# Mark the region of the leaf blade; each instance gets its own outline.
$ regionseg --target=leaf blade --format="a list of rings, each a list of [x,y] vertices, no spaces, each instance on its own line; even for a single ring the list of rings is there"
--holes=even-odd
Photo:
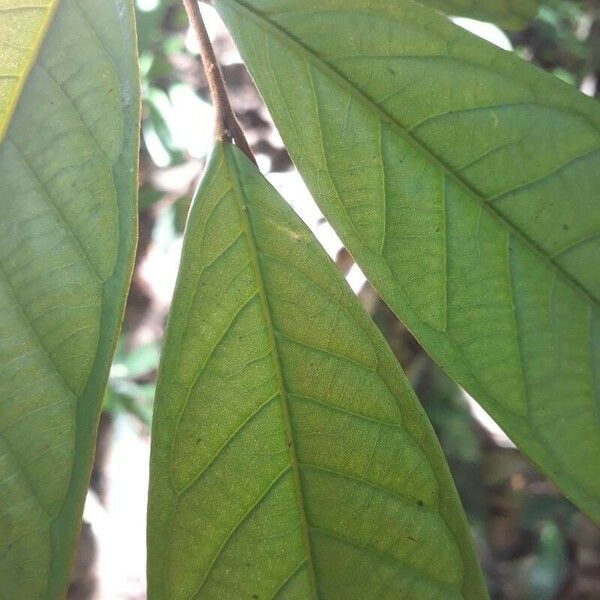
[[[575,91],[517,59],[459,30],[427,9],[406,1],[389,4],[327,1],[317,11],[301,1],[239,1],[217,4],[271,111],[292,156],[323,211],[376,288],[434,358],[484,406],[515,441],[569,497],[595,518],[600,518],[600,481],[597,475],[600,440],[593,375],[598,369],[592,347],[596,339],[595,318],[598,308],[598,281],[589,261],[598,254],[599,216],[594,201],[598,175],[593,166],[600,138],[598,106]],[[382,221],[387,233],[387,248],[378,246],[372,232]],[[386,218],[373,216],[380,204],[382,187]],[[369,31],[356,45],[351,33]],[[366,148],[359,163],[353,157],[357,148]]]
[[[0,265],[1,330],[0,379],[1,462],[0,589],[5,597],[56,598],[64,595],[88,483],[99,411],[123,310],[135,249],[138,88],[131,4],[64,0],[52,15],[41,48],[30,56],[31,66],[15,109],[9,116],[0,148],[0,204],[3,214]],[[2,46],[3,50],[13,43],[12,34]]]
[[[424,597],[486,597],[456,493],[431,429],[388,348],[314,238],[237,148],[218,144],[188,218],[181,266],[160,369],[154,423],[148,520],[149,588],[150,598],[235,597],[246,594],[273,597],[285,591],[293,597],[381,597],[382,593],[397,594],[399,589]],[[430,561],[430,552],[438,552],[436,561]]]

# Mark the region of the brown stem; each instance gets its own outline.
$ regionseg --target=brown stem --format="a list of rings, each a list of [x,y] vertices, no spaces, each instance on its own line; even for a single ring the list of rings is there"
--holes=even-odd
[[[215,138],[220,141],[231,140],[245,153],[252,162],[256,163],[253,154],[230,104],[221,70],[217,60],[200,11],[197,0],[182,0],[190,23],[195,33],[199,43],[201,57],[209,87],[216,117]]]

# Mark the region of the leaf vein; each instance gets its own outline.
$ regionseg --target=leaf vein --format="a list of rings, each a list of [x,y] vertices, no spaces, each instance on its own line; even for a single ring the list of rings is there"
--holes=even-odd
[[[247,520],[266,498],[269,494],[291,469],[292,465],[288,464],[273,480],[266,489],[252,505],[231,530],[226,537],[209,565],[205,574],[192,596],[199,599],[202,590],[210,574],[213,570],[218,562],[219,557],[221,556],[225,548],[236,532]]]
[[[280,404],[287,437],[289,441],[288,448],[301,524],[302,536],[309,568],[312,595],[316,600],[318,596],[318,586],[312,554],[312,548],[309,530],[309,524],[304,504],[305,502],[296,452],[293,426],[291,422],[290,409],[280,361],[279,350],[276,338],[272,315],[256,242],[254,228],[246,207],[248,203],[238,166],[233,158],[227,162],[236,190],[235,196],[238,202],[238,209],[240,221],[244,228],[257,282],[261,304],[270,346],[272,351],[273,366],[279,391]]]

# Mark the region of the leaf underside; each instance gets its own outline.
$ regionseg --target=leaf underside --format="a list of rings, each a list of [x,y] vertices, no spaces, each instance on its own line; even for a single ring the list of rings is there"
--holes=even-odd
[[[218,144],[193,204],[186,229],[182,261],[162,357],[155,408],[148,522],[150,599],[233,598],[432,598],[482,598],[485,593],[460,504],[434,433],[388,347],[314,237],[242,153],[233,146]]]
[[[0,599],[50,599],[64,597],[91,466],[97,420],[129,282],[135,243],[138,91],[132,6],[124,0],[63,0],[54,12],[55,4],[22,0],[0,0],[0,297]]]
[[[230,29],[293,158],[325,215],[381,296],[413,332],[430,354],[485,407],[517,444],[578,506],[600,521],[600,223],[600,106],[551,76],[465,32],[430,10],[406,0],[318,0],[216,0],[215,4]]]
[[[507,29],[521,29],[535,17],[541,0],[415,0],[418,2],[454,16],[462,16],[487,21],[491,21]]]

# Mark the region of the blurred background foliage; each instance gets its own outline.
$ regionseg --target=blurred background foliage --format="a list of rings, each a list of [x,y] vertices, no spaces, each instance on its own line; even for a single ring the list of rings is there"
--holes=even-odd
[[[73,599],[133,600],[145,598],[145,515],[150,423],[161,341],[177,271],[183,230],[191,196],[211,147],[213,122],[208,90],[183,10],[177,0],[136,0],[143,101],[140,164],[140,237],[134,276],[122,334],[112,368],[100,428],[94,469],[69,597]],[[372,290],[314,204],[296,171],[229,37],[212,8],[203,11],[237,113],[262,170],[317,235],[384,334],[410,378],[436,430],[447,457],[469,519],[493,600],[600,600],[600,531],[531,467],[494,423],[426,356],[417,343]],[[460,24],[516,53],[589,95],[600,97],[600,0],[543,0],[537,17],[524,31],[508,33],[487,25],[460,20]]]

